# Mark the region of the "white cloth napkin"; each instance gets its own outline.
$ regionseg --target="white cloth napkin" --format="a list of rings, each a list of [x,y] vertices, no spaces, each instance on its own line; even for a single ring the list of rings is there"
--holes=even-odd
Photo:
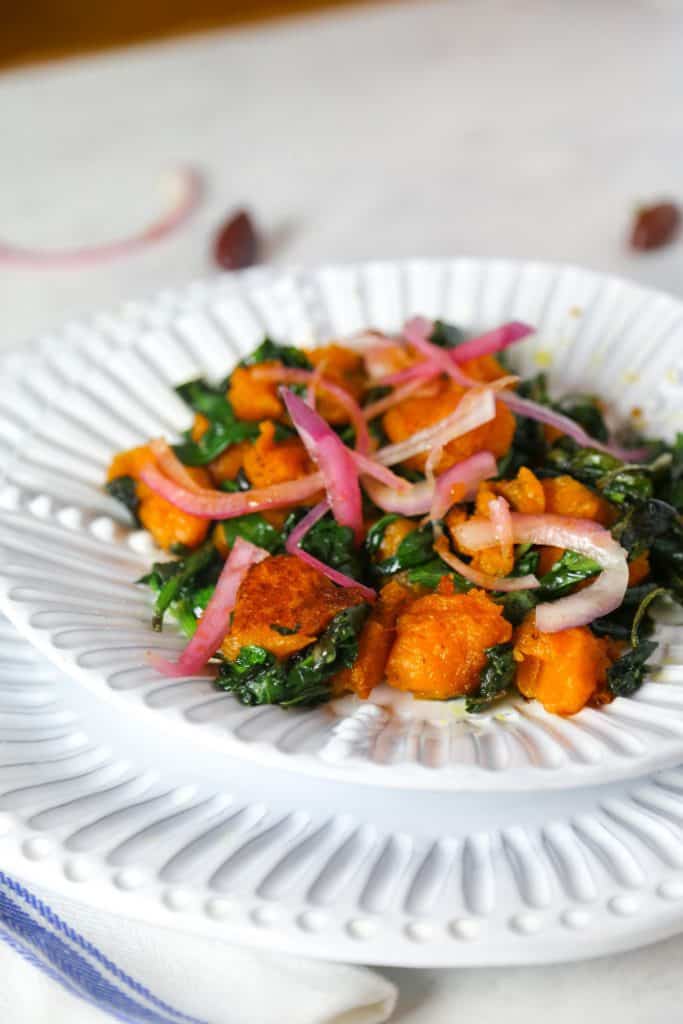
[[[114,1019],[130,1024],[380,1024],[391,1017],[396,997],[395,986],[370,970],[247,949],[169,929],[161,929],[128,918],[113,916],[25,885],[0,871],[0,1021],[6,1024],[106,1024]]]

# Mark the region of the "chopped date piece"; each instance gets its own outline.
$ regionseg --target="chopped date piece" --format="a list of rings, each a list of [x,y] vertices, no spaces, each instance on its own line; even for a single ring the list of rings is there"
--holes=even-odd
[[[260,246],[259,238],[253,222],[249,214],[244,210],[240,210],[229,218],[223,225],[217,233],[214,245],[214,258],[220,267],[227,270],[239,270],[253,265],[258,261]]]
[[[630,242],[633,249],[641,251],[647,251],[663,247],[672,242],[679,230],[681,218],[680,206],[672,202],[663,202],[649,206],[641,207],[637,212],[633,223]]]

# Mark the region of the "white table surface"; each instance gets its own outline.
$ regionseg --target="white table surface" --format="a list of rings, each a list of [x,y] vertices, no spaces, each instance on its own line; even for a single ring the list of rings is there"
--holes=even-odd
[[[87,270],[19,270],[0,265],[0,346],[19,342],[64,320],[212,272],[209,237],[219,221],[234,205],[250,204],[270,238],[270,258],[281,264],[392,256],[499,255],[573,261],[616,272],[683,294],[683,243],[644,257],[628,253],[623,242],[631,211],[639,202],[663,195],[683,196],[683,138],[681,134],[683,5],[672,0],[574,3],[533,0],[466,0],[369,7],[0,75],[0,235],[18,242],[43,246],[101,241],[140,226],[159,208],[155,182],[165,169],[189,161],[205,173],[209,192],[200,211],[183,231],[135,256]],[[680,1018],[682,939],[607,960],[558,967],[456,971],[389,971],[403,990],[396,1022],[436,1024],[456,1019],[503,1020],[508,1024],[600,1019],[605,1024],[666,1024]]]

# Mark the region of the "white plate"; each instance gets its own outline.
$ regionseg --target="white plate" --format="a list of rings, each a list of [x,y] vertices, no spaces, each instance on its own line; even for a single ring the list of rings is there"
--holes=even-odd
[[[5,872],[106,910],[235,942],[329,959],[410,966],[505,965],[572,960],[617,952],[675,934],[683,923],[683,768],[631,782],[580,791],[515,795],[427,793],[408,801],[404,794],[310,779],[245,763],[199,747],[178,758],[177,738],[106,704],[43,661],[7,624],[0,621],[0,862]]]
[[[150,629],[149,595],[133,584],[153,554],[147,537],[114,523],[118,508],[100,488],[111,453],[160,433],[174,434],[187,426],[192,416],[172,392],[172,386],[199,373],[222,378],[242,351],[250,350],[265,333],[306,344],[373,325],[392,331],[413,311],[445,317],[473,330],[513,317],[536,324],[539,332],[515,351],[525,374],[543,366],[563,388],[589,387],[607,397],[622,418],[637,406],[651,431],[669,436],[683,426],[679,353],[683,340],[683,307],[671,298],[590,271],[530,264],[461,260],[450,263],[369,264],[268,278],[263,275],[223,278],[130,310],[120,317],[100,317],[86,327],[74,325],[5,364],[0,435],[5,441],[5,469],[0,520],[0,600],[17,627],[61,667],[103,696],[116,697],[131,715],[144,716],[150,729],[177,729],[180,751],[205,744],[227,753],[331,778],[400,787],[488,790],[570,787],[624,778],[678,762],[683,756],[683,646],[675,627],[663,626],[659,674],[632,700],[619,700],[601,711],[587,710],[567,721],[546,714],[536,705],[517,700],[505,714],[427,724],[409,713],[396,717],[370,704],[336,715],[331,707],[295,714],[276,708],[245,708],[203,682],[168,682],[144,666],[143,651],[152,646],[172,655],[182,643],[171,627],[160,637]]]

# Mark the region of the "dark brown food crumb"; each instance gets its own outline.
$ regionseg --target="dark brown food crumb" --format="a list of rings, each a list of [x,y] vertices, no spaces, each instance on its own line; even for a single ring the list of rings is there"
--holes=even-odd
[[[679,206],[672,202],[662,202],[650,206],[642,207],[637,211],[632,228],[630,242],[632,248],[641,251],[651,250],[662,247],[670,243],[678,233],[681,219],[681,214]]]
[[[244,210],[240,210],[229,218],[218,231],[214,243],[214,257],[217,264],[222,268],[228,270],[238,270],[251,266],[257,262],[259,257],[260,243],[259,237],[249,213]]]

